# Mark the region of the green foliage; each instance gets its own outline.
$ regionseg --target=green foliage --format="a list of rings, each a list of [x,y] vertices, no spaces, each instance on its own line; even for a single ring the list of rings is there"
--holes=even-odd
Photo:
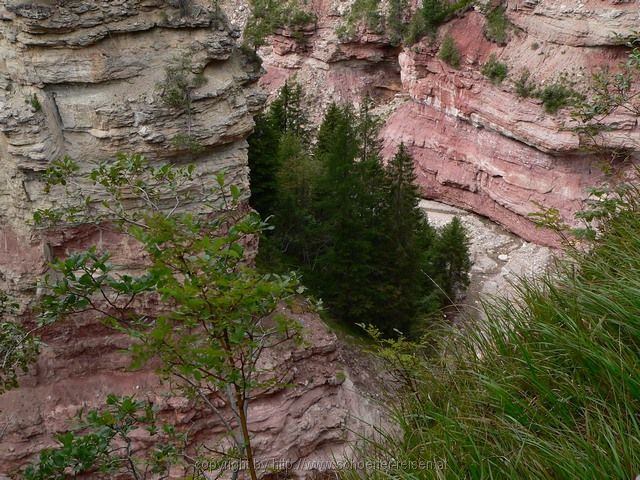
[[[227,185],[223,174],[201,175],[195,183],[193,166],[177,168],[168,165],[152,166],[140,155],[120,155],[115,162],[101,163],[88,176],[104,200],[77,198],[95,221],[110,221],[142,246],[148,262],[142,272],[134,276],[122,273],[127,265],[114,265],[110,254],[94,248],[54,261],[50,267],[55,276],[49,277],[43,286],[47,292],[42,301],[40,320],[47,324],[87,310],[98,313],[106,324],[136,339],[130,348],[136,368],[154,360],[159,372],[186,396],[200,402],[224,423],[235,446],[234,458],[247,460],[251,479],[256,479],[247,415],[250,400],[256,391],[266,391],[280,384],[273,371],[259,365],[262,354],[275,346],[300,340],[298,323],[276,312],[276,308],[303,291],[295,275],[264,275],[246,265],[244,245],[268,226],[255,214],[239,215],[242,192],[234,185]],[[194,196],[217,215],[190,213],[188,207]],[[216,407],[218,400],[228,405],[235,418],[231,424]],[[159,303],[152,319],[144,307],[146,298]]]
[[[183,457],[186,445],[186,436],[178,433],[172,426],[160,423],[155,408],[149,403],[136,400],[132,397],[119,397],[109,394],[104,410],[91,410],[81,417],[81,422],[76,431],[72,431],[57,435],[56,439],[59,444],[58,448],[48,448],[41,451],[37,462],[27,468],[20,477],[25,480],[63,480],[85,474],[96,474],[109,475],[113,478],[123,475],[137,479],[166,478],[171,466],[182,465],[192,470]],[[151,452],[144,457],[140,457],[134,453],[133,431],[143,428],[156,443]]]
[[[407,32],[408,22],[406,21],[408,17],[409,5],[408,0],[389,0],[388,10],[385,22],[385,29],[390,41],[391,45],[397,46],[401,44]]]
[[[382,166],[378,134],[380,122],[371,112],[371,99],[365,99],[359,112],[333,104],[326,113],[313,147],[285,122],[269,122],[276,131],[270,138],[278,137],[277,147],[249,152],[257,157],[255,165],[275,165],[274,185],[271,208],[261,213],[273,216],[274,229],[261,240],[259,263],[264,269],[276,271],[293,267],[301,270],[306,283],[325,303],[333,316],[348,325],[364,322],[376,324],[386,335],[396,335],[398,330],[412,334],[417,324],[425,325],[425,317],[436,313],[455,296],[454,290],[463,285],[452,279],[451,286],[436,287],[435,281],[446,281],[447,261],[442,256],[451,254],[443,248],[437,251],[440,234],[430,227],[418,206],[419,193],[415,183],[413,160],[403,145],[386,169]],[[266,117],[278,119],[282,102],[274,103]],[[454,241],[448,241],[451,248],[466,246]],[[252,174],[263,176],[271,174],[257,169]]]
[[[588,251],[569,250],[570,259],[558,263],[556,271],[537,280],[520,280],[516,285],[516,298],[498,299],[486,306],[487,321],[461,329],[449,328],[420,345],[381,343],[381,356],[397,379],[389,396],[390,413],[401,430],[372,440],[362,450],[363,460],[394,459],[381,469],[345,473],[343,479],[430,478],[522,479],[559,478],[622,479],[634,478],[640,470],[640,425],[637,420],[640,410],[640,359],[637,354],[640,341],[640,300],[636,293],[640,288],[640,213],[636,190],[605,219],[601,236]],[[445,468],[436,471],[412,468],[420,459],[438,459]],[[435,342],[438,357],[428,355]]]
[[[392,45],[397,46],[401,44],[407,30],[408,8],[408,0],[390,0],[386,6],[382,3],[376,0],[356,0],[351,7],[345,21],[337,30],[338,35],[341,40],[346,41],[352,38],[358,25],[363,23],[368,30],[380,34],[386,33]]]
[[[514,82],[517,95],[521,98],[528,98],[535,95],[537,88],[536,84],[531,78],[531,72],[527,69],[522,69],[518,78]]]
[[[171,140],[172,145],[179,150],[186,150],[195,155],[199,154],[203,152],[205,148],[200,142],[191,135],[181,132],[174,136]]]
[[[245,28],[244,36],[246,44],[254,50],[263,45],[264,45],[266,38],[280,28],[286,28],[300,32],[300,28],[305,26],[315,21],[315,15],[311,13],[307,10],[307,0],[251,0],[251,15]]]
[[[447,21],[459,12],[464,10],[473,4],[475,0],[458,0],[454,2],[450,2],[446,0],[423,0],[422,4],[409,23],[405,39],[405,43],[410,45],[417,42],[423,37],[428,35],[434,37],[437,31],[438,27]]]
[[[574,107],[582,102],[586,97],[576,89],[576,82],[571,78],[567,72],[564,72],[550,83],[542,87],[538,87],[532,79],[529,70],[523,69],[514,83],[517,95],[522,98],[535,97],[541,99],[545,111],[550,114],[555,114],[560,110],[567,107]]]
[[[187,109],[191,108],[192,96],[191,94],[193,90],[203,85],[207,79],[201,74],[193,74],[192,60],[190,56],[184,56],[180,57],[176,56],[172,60],[171,64],[166,67],[164,81],[158,84],[162,103],[168,107],[178,109]]]
[[[165,76],[162,82],[157,85],[162,103],[166,107],[185,112],[187,118],[186,133],[181,138],[191,137],[191,124],[193,97],[193,91],[202,86],[207,82],[203,72],[194,73],[191,55],[185,55],[181,57],[177,56],[173,58],[172,62],[165,68]]]
[[[507,65],[498,61],[496,55],[492,54],[482,68],[482,74],[489,78],[492,82],[496,84],[500,84],[506,78],[508,73],[508,69]]]
[[[308,121],[303,110],[302,101],[302,89],[300,85],[296,84],[292,84],[287,81],[278,93],[278,97],[272,102],[270,109],[270,119],[273,123],[275,128],[282,133],[290,133],[304,139],[306,138],[306,132]]]
[[[17,386],[17,377],[19,372],[27,372],[28,368],[38,355],[41,345],[40,340],[35,336],[33,331],[26,331],[21,324],[17,323],[15,317],[19,306],[4,292],[0,290],[0,394]]]
[[[486,22],[484,33],[485,37],[489,40],[500,45],[506,45],[508,38],[508,31],[510,24],[505,14],[506,8],[502,5],[498,6],[485,12]]]
[[[447,34],[444,38],[438,54],[439,58],[455,69],[459,69],[461,64],[461,56],[458,48],[456,44],[454,38]]]
[[[376,0],[355,0],[348,15],[347,22],[353,23],[363,20],[368,29],[378,33],[383,33],[384,19],[383,13],[379,9],[379,2]]]
[[[337,32],[340,39],[346,41],[352,38],[359,24],[364,23],[369,30],[381,34],[386,33],[392,46],[400,46],[403,42],[409,45],[415,43],[427,35],[434,36],[439,26],[447,21],[454,15],[472,5],[474,0],[460,0],[453,2],[446,0],[424,0],[414,16],[410,16],[409,0],[390,0],[386,3],[375,0],[356,0],[353,4],[344,24],[339,27]]]
[[[537,96],[542,100],[544,108],[547,113],[554,114],[558,112],[559,110],[575,104],[580,97],[580,94],[568,84],[562,81],[557,81],[543,87],[537,92]]]
[[[640,48],[635,47],[638,41],[632,41],[627,45],[632,48],[626,61],[615,72],[605,69],[597,71],[592,75],[591,80],[586,86],[584,95],[574,104],[572,115],[583,124],[583,131],[587,127],[601,131],[607,128],[606,122],[614,112],[619,111],[636,117],[640,117],[640,103],[638,99],[640,95],[635,87],[640,80]]]
[[[26,103],[31,106],[34,110],[34,111],[38,112],[42,111],[42,105],[37,95],[35,93],[31,95],[30,95],[25,98],[25,103]]]
[[[469,247],[469,239],[465,230],[459,219],[456,216],[452,221],[443,228],[435,243],[433,250],[433,258],[437,265],[434,269],[437,273],[435,281],[444,292],[449,299],[455,299],[458,291],[462,290],[468,286],[470,280],[468,273],[471,267]]]
[[[276,201],[276,175],[281,163],[279,149],[282,137],[287,134],[299,138],[301,142],[305,143],[307,138],[307,126],[308,122],[302,106],[302,91],[299,85],[285,82],[267,113],[257,115],[255,119],[256,125],[254,131],[248,140],[249,144],[249,153],[248,157],[250,173],[251,205],[265,218],[273,212]]]

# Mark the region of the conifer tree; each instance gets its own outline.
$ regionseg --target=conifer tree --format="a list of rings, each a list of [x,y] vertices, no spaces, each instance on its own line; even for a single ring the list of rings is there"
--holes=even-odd
[[[275,128],[281,133],[291,133],[301,138],[306,140],[307,119],[302,106],[302,87],[298,84],[291,85],[287,80],[284,85],[280,90],[278,96],[272,103],[269,110],[269,116]]]
[[[464,230],[459,223],[448,227],[440,234],[429,225],[418,204],[420,190],[416,187],[413,159],[403,144],[385,168],[382,162],[379,135],[380,122],[372,113],[371,98],[364,98],[357,115],[351,107],[331,104],[318,130],[315,146],[311,148],[305,134],[305,119],[300,107],[301,89],[285,84],[267,117],[278,139],[278,147],[261,153],[267,158],[275,158],[273,180],[277,194],[269,211],[275,228],[260,251],[269,251],[272,269],[297,267],[303,272],[304,280],[325,302],[333,316],[348,324],[364,323],[376,325],[385,335],[394,336],[399,331],[410,335],[425,317],[438,312],[458,288],[465,285],[468,268],[468,247]]]
[[[469,272],[471,265],[471,261],[469,255],[469,240],[466,232],[461,222],[457,216],[452,221],[442,229],[433,250],[434,265],[437,271],[437,282],[444,291],[449,299],[454,300],[458,291],[468,286],[469,282]]]
[[[324,245],[312,276],[323,298],[333,312],[349,323],[370,322],[372,307],[377,296],[375,289],[377,278],[376,260],[378,237],[378,231],[375,227],[379,201],[375,197],[372,185],[376,183],[374,173],[379,171],[379,183],[382,179],[382,169],[372,169],[372,163],[361,161],[362,145],[357,118],[351,108],[331,105],[319,130],[316,154],[324,169],[324,174],[320,181],[320,191],[317,211],[320,237]]]
[[[277,154],[280,138],[280,133],[275,127],[270,117],[264,114],[258,114],[255,119],[255,128],[248,140],[249,144],[248,160],[250,172],[251,205],[265,218],[272,213],[275,207],[277,192],[275,174],[278,168],[278,158]]]
[[[274,240],[285,255],[296,258],[300,265],[310,265],[316,256],[317,244],[315,233],[315,222],[312,208],[315,201],[317,182],[320,175],[320,166],[314,157],[310,155],[307,147],[299,137],[292,133],[286,133],[281,139],[278,154],[280,168],[276,174],[278,191],[277,206],[273,221],[275,227]]]
[[[301,104],[302,96],[301,86],[286,82],[283,86],[267,112],[255,116],[256,127],[249,139],[250,186],[252,194],[251,205],[265,218],[277,214],[282,210],[278,205],[277,181],[276,176],[281,167],[279,151],[282,138],[287,135],[298,138],[305,145],[307,141],[307,135],[306,130],[307,120]]]

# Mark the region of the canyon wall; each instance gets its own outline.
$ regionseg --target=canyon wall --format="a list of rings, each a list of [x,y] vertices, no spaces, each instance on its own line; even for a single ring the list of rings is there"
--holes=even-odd
[[[539,99],[517,97],[514,81],[524,67],[538,85],[548,84],[564,73],[585,85],[592,72],[602,67],[617,67],[629,54],[616,35],[631,35],[640,23],[639,2],[605,1],[510,0],[504,3],[510,24],[507,45],[500,46],[487,40],[483,33],[487,20],[477,5],[441,26],[435,39],[426,39],[408,48],[393,47],[383,34],[368,31],[362,24],[349,40],[339,39],[335,29],[344,23],[350,1],[319,0],[312,2],[318,23],[305,29],[302,43],[286,30],[278,31],[260,52],[267,72],[260,81],[272,93],[289,77],[305,85],[313,119],[318,120],[325,105],[331,101],[357,102],[365,92],[377,99],[386,122],[382,132],[387,159],[403,141],[416,159],[416,171],[424,196],[473,211],[494,220],[527,240],[554,246],[556,235],[536,228],[527,216],[541,206],[558,209],[566,223],[575,224],[574,213],[583,207],[587,188],[627,175],[628,167],[612,164],[614,176],[605,176],[602,156],[589,153],[585,141],[567,128],[574,125],[566,110],[555,114],[546,114]],[[601,140],[600,146],[631,149],[636,161],[640,144],[640,132],[636,118],[621,114],[608,120],[616,127]],[[509,66],[509,79],[496,86],[480,72],[490,55]],[[454,69],[438,58],[437,52],[445,34],[453,37],[461,55],[461,67]]]
[[[229,24],[223,12],[210,1],[148,0],[112,1],[0,0],[0,284],[18,300],[25,322],[38,294],[36,283],[46,272],[50,259],[94,244],[114,252],[116,260],[134,268],[141,263],[139,247],[104,225],[79,225],[55,232],[37,229],[31,219],[36,208],[62,205],[63,197],[43,194],[42,172],[54,161],[68,155],[86,172],[98,162],[113,160],[118,152],[143,153],[151,162],[195,163],[197,182],[213,180],[215,172],[224,170],[228,180],[244,189],[245,200],[248,194],[247,137],[253,129],[253,113],[262,107],[265,97],[256,84],[260,71],[236,46],[241,32]],[[186,399],[170,395],[151,371],[128,371],[129,359],[121,353],[128,339],[87,316],[47,327],[42,336],[46,346],[32,370],[21,378],[19,388],[0,396],[0,478],[32,460],[40,449],[55,445],[52,435],[66,430],[80,409],[100,406],[108,393],[126,394],[152,400],[172,422],[189,429],[195,442],[205,442],[222,434],[221,425]],[[313,314],[299,314],[310,346],[280,353],[274,360],[295,387],[276,391],[251,405],[252,430],[259,458],[291,462],[318,459],[331,460],[350,437],[354,416],[367,416],[349,378],[340,365],[337,340]],[[191,112],[165,106],[161,100],[161,86],[168,66],[185,57],[191,59],[190,74],[201,74],[205,81],[193,91]],[[199,146],[197,154],[172,140],[186,131]],[[309,476],[314,467],[309,462],[295,473]],[[196,203],[190,207],[199,212],[209,207]]]

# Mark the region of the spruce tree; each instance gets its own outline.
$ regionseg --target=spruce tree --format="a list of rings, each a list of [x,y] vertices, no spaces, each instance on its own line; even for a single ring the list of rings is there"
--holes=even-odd
[[[278,151],[279,170],[276,175],[278,193],[277,204],[273,220],[275,227],[274,237],[277,241],[282,252],[289,257],[293,257],[299,265],[311,265],[317,254],[317,244],[315,232],[316,223],[313,213],[313,206],[316,199],[317,182],[320,175],[320,166],[317,160],[309,153],[308,148],[298,136],[292,133],[286,133],[281,139]]]
[[[460,290],[468,286],[469,282],[469,271],[471,266],[471,262],[469,254],[469,239],[465,229],[458,217],[454,217],[454,219],[442,229],[434,246],[433,251],[434,264],[437,268],[438,282],[440,286],[446,294],[448,300],[453,301]]]
[[[269,116],[275,128],[281,133],[290,133],[295,135],[306,141],[307,136],[307,119],[302,106],[302,87],[298,84],[291,84],[287,80],[284,85],[280,90],[277,97],[272,103],[269,110]]]
[[[273,213],[275,207],[277,192],[275,173],[278,169],[278,160],[277,153],[281,134],[275,127],[269,116],[264,114],[258,114],[255,119],[255,128],[248,140],[249,146],[248,160],[250,171],[251,206],[255,209],[265,218]]]
[[[374,312],[379,293],[377,289],[380,279],[376,262],[380,239],[377,218],[379,211],[380,198],[376,198],[374,185],[383,183],[383,172],[378,163],[361,161],[362,144],[358,119],[350,107],[331,105],[319,130],[316,155],[324,167],[318,212],[319,233],[324,245],[317,262],[315,277],[320,293],[333,313],[348,323],[375,323]]]

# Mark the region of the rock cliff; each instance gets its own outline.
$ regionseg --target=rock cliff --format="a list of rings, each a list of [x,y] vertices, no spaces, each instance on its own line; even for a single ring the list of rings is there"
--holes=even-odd
[[[367,93],[379,99],[386,123],[382,131],[386,156],[392,155],[401,141],[408,145],[416,160],[416,170],[425,197],[442,201],[486,216],[528,240],[554,245],[556,239],[552,234],[536,229],[526,215],[538,209],[537,204],[558,209],[565,221],[572,223],[586,196],[585,188],[607,181],[602,168],[602,159],[585,151],[585,141],[567,128],[572,122],[566,112],[546,114],[539,100],[518,98],[513,82],[522,69],[527,68],[538,86],[552,82],[564,73],[585,84],[596,68],[617,66],[629,54],[616,35],[631,35],[640,21],[640,9],[637,2],[607,1],[562,2],[553,0],[510,0],[503,3],[510,26],[506,45],[501,46],[487,40],[484,35],[486,20],[479,7],[472,8],[443,25],[433,41],[427,39],[409,48],[393,47],[384,35],[371,33],[362,25],[348,41],[339,39],[335,31],[344,22],[350,1],[317,1],[312,7],[318,18],[315,28],[307,28],[301,43],[288,31],[279,31],[261,51],[267,72],[261,79],[262,85],[274,92],[287,78],[294,78],[306,87],[315,119],[328,101],[352,101]],[[610,120],[616,127],[600,144],[607,147],[632,147],[636,160],[640,144],[640,132],[636,119],[621,115]],[[491,55],[509,67],[510,77],[497,86],[482,75],[481,68]],[[454,69],[438,58],[438,49],[445,35],[450,35],[456,43],[462,58],[460,69]]]
[[[104,226],[75,226],[58,233],[35,229],[31,219],[35,209],[60,203],[62,199],[43,195],[42,173],[52,161],[68,155],[85,171],[97,162],[112,159],[119,152],[142,152],[150,161],[193,162],[202,174],[224,170],[229,180],[243,188],[248,187],[247,138],[253,127],[252,114],[263,105],[265,97],[256,86],[259,71],[236,46],[242,32],[230,26],[223,12],[209,0],[39,1],[1,0],[0,5],[0,231],[0,287],[18,297],[27,322],[36,291],[36,282],[46,271],[50,258],[95,244],[114,252],[118,260],[134,267],[140,260],[138,247]],[[33,458],[38,451],[54,444],[53,434],[66,430],[80,408],[100,406],[108,393],[133,394],[152,400],[178,425],[188,425],[197,441],[215,438],[222,430],[215,420],[194,408],[187,399],[168,397],[151,371],[128,372],[128,359],[121,352],[128,340],[88,317],[49,327],[43,334],[46,347],[30,373],[21,378],[19,388],[0,397],[0,475],[10,473]],[[341,369],[336,338],[313,315],[300,315],[311,347],[283,353],[277,360],[294,386],[261,399],[250,407],[257,451],[260,458],[291,462],[319,459],[329,462],[350,435],[354,416],[367,416],[348,376]],[[173,61],[190,58],[189,73],[205,79],[193,90],[190,110],[167,107],[161,100],[161,83]],[[198,146],[197,152],[174,141],[176,136],[187,133]],[[296,473],[307,474],[314,468],[309,462]]]
[[[0,5],[0,50],[3,54],[0,64],[0,153],[3,165],[0,198],[3,208],[0,214],[2,280],[10,288],[25,288],[46,265],[44,242],[29,224],[33,211],[53,200],[43,198],[39,174],[53,161],[67,154],[86,169],[96,162],[112,158],[121,151],[142,153],[153,160],[176,161],[194,160],[202,171],[224,170],[241,186],[247,186],[246,139],[253,126],[252,112],[262,104],[262,97],[253,90],[257,72],[237,50],[235,39],[240,32],[230,30],[219,13],[206,2],[187,2],[188,12],[178,7],[182,2],[153,1],[93,2],[74,1],[70,2],[5,0]],[[189,122],[190,136],[204,148],[195,157],[171,140],[186,129],[187,115],[184,111],[168,108],[160,101],[158,85],[173,60],[190,57],[193,74],[202,73],[206,82],[194,92]]]

